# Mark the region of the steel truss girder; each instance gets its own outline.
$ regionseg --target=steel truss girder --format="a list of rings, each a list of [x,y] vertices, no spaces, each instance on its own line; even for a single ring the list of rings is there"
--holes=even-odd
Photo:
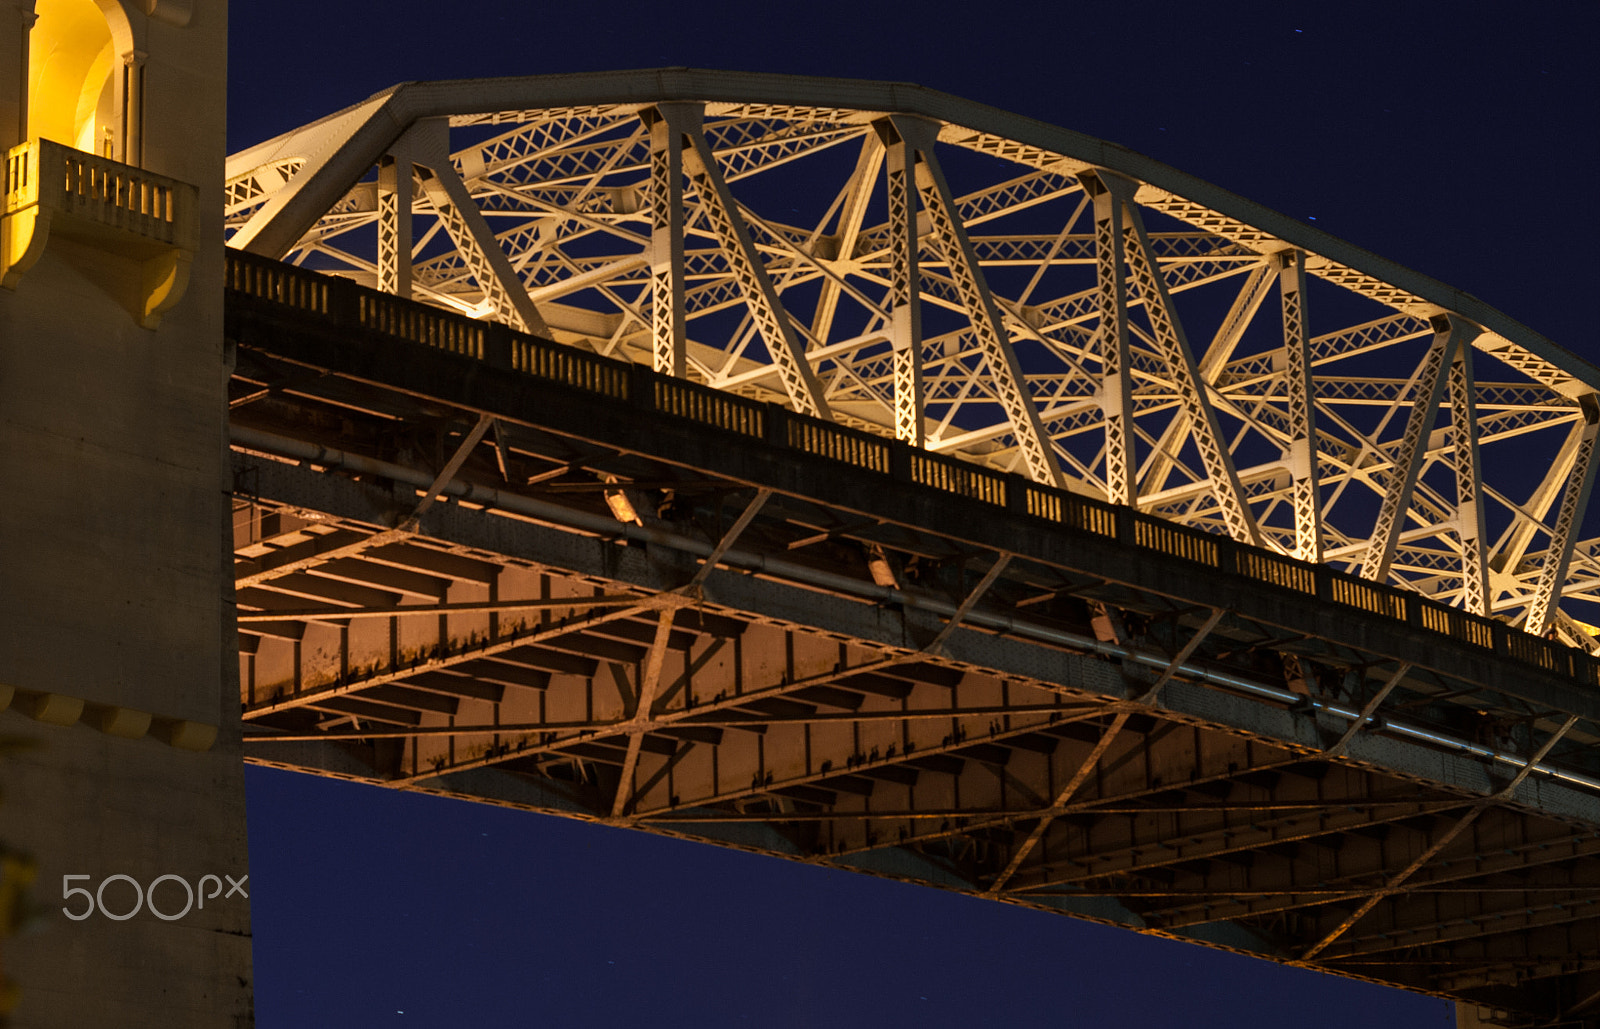
[[[384,432],[435,458],[406,478],[344,468],[342,479],[240,455],[240,472],[265,484],[240,515],[263,527],[240,552],[244,680],[250,690],[353,688],[251,717],[251,759],[665,831],[924,882],[1288,959],[1319,945],[1313,965],[1425,989],[1527,999],[1541,980],[1579,990],[1600,924],[1561,904],[1561,875],[1593,872],[1593,798],[1554,782],[1523,781],[1505,798],[1506,768],[1394,734],[1407,721],[1526,756],[1562,722],[1528,684],[1477,681],[1503,662],[1412,639],[1388,648],[1318,637],[1291,596],[1273,614],[1234,581],[1207,584],[1230,608],[1210,629],[1180,566],[1159,586],[1085,559],[1099,544],[1077,534],[1037,551],[1034,525],[954,495],[871,498],[801,496],[720,455],[684,464],[437,393],[438,373],[389,392],[311,367],[262,364],[244,347],[235,420],[372,458]],[[1386,565],[1375,577],[1581,639],[1574,600],[1600,600],[1600,565],[1581,528],[1593,478],[1595,370],[1478,303],[1137,156],[916,89],[671,72],[645,79],[581,77],[400,89],[230,161],[228,199],[235,244],[403,291],[409,249],[418,299],[513,322],[518,286],[559,341],[808,410],[790,386],[808,373],[836,422],[958,455],[985,469],[1031,469],[1039,451],[1081,492],[1123,495],[1175,522],[1236,535],[1247,517],[1280,549],[1344,565]],[[1141,292],[1106,301],[1081,176],[1109,160],[1129,186],[1123,213],[1152,227],[1121,262],[1144,265]],[[450,156],[455,211],[404,199],[398,131],[430,117],[509,130]],[[645,108],[748,89],[770,96],[707,104],[697,154],[715,191],[656,186]],[[874,226],[894,187],[877,128],[889,110],[930,127],[918,153],[951,181]],[[1445,356],[1417,431],[1379,413],[1428,361],[1430,318],[1484,330]],[[1253,699],[1185,672],[1140,703],[1189,644],[1216,674],[1278,675]],[[778,487],[722,562],[711,556],[735,511],[761,486]],[[1583,721],[1549,758],[1593,771],[1594,722]],[[617,523],[601,500],[606,475],[620,476],[645,525]],[[1124,471],[1113,473],[1107,410],[1125,414]],[[1126,356],[1105,360],[1104,325],[1129,322]],[[1007,341],[1016,373],[997,378],[986,334]],[[1100,639],[1086,611],[1120,619],[1127,645]],[[777,574],[793,566],[833,574],[824,592]],[[1536,487],[1501,476],[1508,464],[1552,466]],[[1085,859],[1117,874],[1050,888]],[[1380,532],[1371,513],[1400,488],[1409,493]],[[511,496],[543,498],[542,518],[497,505]],[[736,246],[713,225],[718,209],[748,235]],[[876,587],[865,568],[877,553],[897,585]],[[1283,322],[1257,312],[1277,281]],[[1457,830],[1401,883],[1392,875]],[[1115,405],[1103,405],[1106,381],[1127,378]],[[433,488],[454,449],[456,481]],[[666,242],[667,291],[653,277]]]
[[[1145,300],[1145,310],[1152,322],[1153,336],[1175,378],[1192,433],[1230,536],[1237,541],[1262,545],[1260,528],[1245,502],[1239,478],[1194,357],[1172,302],[1170,291],[1151,250],[1148,235],[1136,206],[1125,204],[1124,249],[1134,283]]]
[[[337,386],[338,378],[320,380],[327,384],[321,391],[326,392],[335,403],[353,402],[358,410],[387,410],[387,406],[376,401],[368,390],[368,395],[360,397],[350,396],[348,401],[338,399],[345,391]],[[408,388],[426,394],[437,390],[442,377],[450,374],[441,369],[419,376]],[[965,545],[990,546],[1009,549],[1013,546],[1006,534],[990,536],[985,532],[973,540],[988,538],[993,542],[965,544]],[[591,401],[582,406],[582,414],[575,414],[576,420],[573,424],[581,434],[589,431],[589,421],[593,409]],[[305,356],[319,363],[336,356],[335,352],[325,346],[305,352]],[[721,450],[705,454],[695,460],[711,460],[714,465],[724,459]],[[405,366],[387,362],[385,375],[398,375]],[[559,408],[546,408],[541,417],[554,417]],[[391,417],[405,417],[403,408],[392,409]],[[862,489],[874,494],[879,487],[862,485]],[[486,383],[494,381],[480,377],[478,382]],[[892,545],[899,545],[896,541],[884,540]],[[495,474],[497,478],[502,474],[497,470]],[[859,501],[846,501],[847,505]],[[1269,631],[1265,634],[1269,637],[1273,634]],[[502,417],[501,424],[506,423]]]
[[[416,165],[422,169],[421,180],[422,191],[454,243],[465,264],[482,289],[492,311],[500,318],[514,327],[536,335],[548,335],[549,330],[507,257],[471,197],[449,158],[444,124],[436,122],[413,128]]]
[[[487,87],[517,101],[494,113],[487,93],[470,100],[471,113],[429,105],[464,103],[460,89],[444,88],[420,106],[407,87],[230,159],[228,192],[233,245],[341,266],[401,291],[399,186],[359,181],[415,122],[444,117],[454,126],[501,124],[506,131],[458,150],[449,162],[513,270],[494,273],[485,233],[468,231],[464,248],[415,262],[416,296],[474,313],[519,306],[512,279],[520,279],[561,341],[654,364],[682,332],[687,354],[660,360],[743,393],[795,403],[788,388],[811,373],[820,399],[843,423],[932,445],[994,468],[1057,466],[1068,485],[1087,493],[1139,496],[1141,505],[1187,525],[1237,533],[1248,515],[1268,542],[1305,556],[1315,544],[1381,579],[1435,590],[1468,608],[1527,618],[1544,566],[1556,580],[1543,616],[1555,625],[1561,599],[1590,596],[1579,520],[1561,532],[1553,564],[1519,556],[1533,538],[1555,539],[1564,503],[1522,504],[1523,488],[1501,485],[1492,450],[1556,448],[1543,416],[1594,390],[1592,371],[1478,304],[1435,291],[1432,284],[1160,167],[1118,157],[1109,172],[1131,185],[1128,210],[1185,224],[1146,233],[1151,259],[1172,295],[1244,272],[1252,277],[1222,326],[1207,325],[1192,379],[1138,319],[1129,345],[1127,442],[1115,444],[1122,403],[1083,406],[1123,371],[1103,364],[1087,324],[1100,317],[1093,234],[1073,225],[1088,201],[1080,179],[1111,153],[1066,135],[996,118],[948,98],[919,109],[906,91],[854,108],[803,96],[806,86],[776,80],[755,88],[801,91],[782,103],[717,101],[707,106],[702,135],[724,185],[784,181],[793,168],[827,182],[819,156],[858,140],[862,150],[831,207],[773,219],[730,190],[734,213],[751,238],[746,263],[762,265],[774,297],[751,296],[700,203],[681,208],[683,227],[652,227],[650,134],[637,120],[652,105],[733,88],[629,86],[637,101],[537,99],[553,82]],[[873,127],[891,109],[930,126],[929,154],[969,150],[997,163],[948,203],[1022,373],[1009,384],[980,360],[987,317],[976,318],[961,361],[952,359],[944,311],[970,318],[955,268],[935,246],[891,245],[890,223],[866,223],[887,192],[883,148]],[[1439,471],[1472,463],[1447,430],[1441,448],[1430,440],[1415,478],[1394,467],[1395,431],[1362,432],[1361,404],[1392,402],[1393,375],[1340,374],[1341,362],[1388,356],[1404,374],[1415,359],[1406,344],[1445,313],[1477,325],[1475,379],[1518,379],[1472,390],[1484,426],[1477,498],[1464,508],[1430,484]],[[1256,349],[1253,332],[1262,273],[1279,253],[1302,253],[1305,283],[1332,283],[1388,310],[1330,316],[1336,305],[1306,306],[1313,446],[1303,460],[1288,348]],[[927,340],[895,349],[889,309],[926,311]],[[793,342],[759,357],[743,343],[765,312]],[[1184,404],[1194,395],[1238,429],[1214,445]],[[450,237],[425,201],[413,206],[418,254]],[[1390,522],[1372,519],[1393,481],[1413,481],[1409,503]],[[1472,527],[1503,539],[1507,517],[1522,528],[1480,576],[1488,541]],[[649,256],[683,250],[683,271],[652,278]],[[1218,453],[1230,457],[1243,492],[1236,496],[1214,472]],[[1322,534],[1311,531],[1310,478],[1320,477]],[[1422,546],[1454,555],[1461,572],[1446,579]],[[1144,447],[1131,489],[1112,464]],[[376,224],[381,255],[347,242]],[[1399,561],[1359,548],[1363,540],[1393,541]],[[897,282],[921,280],[909,303],[890,302]],[[932,243],[930,211],[921,212],[914,239]],[[1173,320],[1198,336],[1202,327],[1176,303]],[[1219,500],[1179,499],[1218,481]],[[724,342],[728,312],[743,316],[746,326]],[[683,317],[655,318],[653,310],[673,308],[681,286]],[[666,305],[652,302],[660,282],[673,283]],[[1133,313],[1146,306],[1140,295],[1123,298]],[[908,416],[920,394],[925,417]]]
[[[662,112],[671,130],[691,144],[684,154],[685,172],[695,183],[705,216],[734,272],[791,403],[801,412],[825,418],[829,413],[819,384],[765,268],[752,243],[750,233],[735,204],[700,125],[698,113],[677,105]]]
[[[915,183],[924,211],[939,242],[962,303],[972,323],[994,389],[1015,436],[1027,473],[1034,481],[1054,485],[1061,483],[1061,473],[1051,452],[1035,404],[1026,391],[1026,379],[996,305],[977,262],[977,258],[933,148],[937,129],[929,123],[895,116],[890,119],[897,132],[915,151],[914,170]]]

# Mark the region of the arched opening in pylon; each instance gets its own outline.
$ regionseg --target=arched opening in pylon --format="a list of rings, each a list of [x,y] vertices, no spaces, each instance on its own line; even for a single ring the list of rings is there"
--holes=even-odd
[[[125,62],[120,58],[131,49],[131,35],[124,12],[114,0],[37,0],[38,19],[29,36],[28,91],[28,136],[52,140],[99,156],[122,158],[129,127],[123,123],[127,89],[118,90],[117,73]]]

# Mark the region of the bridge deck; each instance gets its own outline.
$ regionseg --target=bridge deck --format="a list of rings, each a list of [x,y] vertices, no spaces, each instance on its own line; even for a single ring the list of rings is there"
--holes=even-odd
[[[872,436],[260,259],[230,255],[236,571],[248,754],[266,763],[622,824],[937,885],[1416,988],[1549,1014],[1600,988],[1599,664],[1594,657],[1404,592]]]

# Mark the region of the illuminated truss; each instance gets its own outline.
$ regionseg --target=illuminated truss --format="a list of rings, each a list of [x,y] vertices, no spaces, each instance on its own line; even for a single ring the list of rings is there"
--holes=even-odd
[[[676,71],[406,85],[230,158],[226,209],[231,244],[800,411],[1375,578],[1410,586],[1446,602],[1592,645],[1572,616],[1600,598],[1600,541],[1578,539],[1594,474],[1600,372],[1477,300],[1117,146],[918,88],[873,83]]]

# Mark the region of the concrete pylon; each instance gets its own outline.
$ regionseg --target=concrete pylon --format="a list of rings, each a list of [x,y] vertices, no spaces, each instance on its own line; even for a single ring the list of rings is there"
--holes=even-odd
[[[252,1026],[249,894],[231,574],[223,331],[222,189],[225,144],[226,6],[224,0],[0,0],[0,36],[32,56],[22,73],[0,74],[0,136],[11,146],[6,164],[8,211],[0,228],[0,478],[7,486],[0,507],[0,738],[16,744],[0,756],[0,847],[16,856],[7,867],[13,886],[34,871],[23,912],[38,911],[16,935],[0,939],[0,1004],[16,1027]],[[93,111],[77,102],[85,94],[103,97]]]

